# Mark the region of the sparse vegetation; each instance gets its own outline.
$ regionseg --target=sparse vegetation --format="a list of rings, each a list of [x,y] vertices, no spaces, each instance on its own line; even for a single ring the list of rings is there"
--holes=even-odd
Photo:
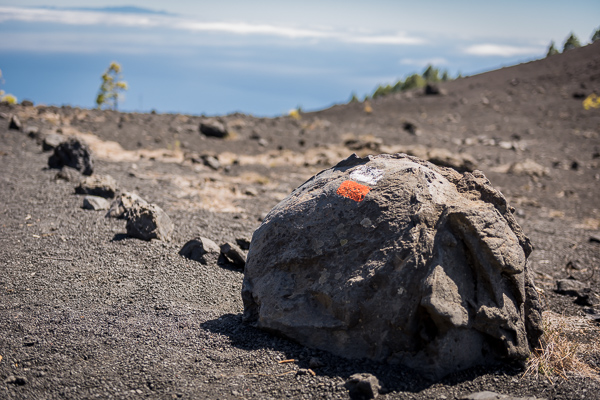
[[[592,43],[598,40],[600,40],[600,28],[599,28],[592,34],[591,41]]]
[[[563,48],[563,52],[576,48],[581,47],[581,44],[579,40],[575,35],[576,34],[572,33],[570,35],[565,42]]]
[[[593,108],[600,108],[600,97],[599,97],[595,94],[590,94],[583,102],[583,106],[585,110],[589,110]]]
[[[101,77],[102,81],[96,100],[97,108],[106,107],[117,111],[119,98],[122,97],[121,92],[126,91],[128,87],[126,82],[122,80],[121,71],[121,66],[116,62],[111,62],[109,68],[105,71]]]
[[[5,94],[4,90],[0,89],[0,103],[16,104],[17,103],[17,99],[14,95],[10,94]],[[0,69],[0,84],[3,84],[4,82],[2,75],[2,71]]]
[[[289,116],[290,117],[295,120],[300,120],[301,118],[301,107],[297,107],[297,108],[290,110],[288,114]]]
[[[556,49],[555,45],[555,42],[553,41],[551,41],[547,52],[546,57],[549,57],[561,53]]]
[[[544,333],[540,340],[541,346],[533,351],[528,361],[528,366],[523,376],[545,377],[552,384],[556,378],[568,379],[569,375],[600,380],[599,370],[582,361],[580,357],[590,352],[590,350],[570,340],[568,336],[568,330],[585,330],[589,326],[586,321],[576,317],[567,318],[551,312],[545,312],[543,316]],[[595,353],[598,349],[592,349]]]
[[[405,81],[399,80],[394,84],[380,85],[374,90],[371,96],[366,96],[365,99],[373,98],[373,99],[394,93],[424,87],[429,83],[434,83],[442,81],[449,81],[451,79],[447,70],[441,72],[439,68],[435,68],[433,65],[428,65],[422,74],[415,73],[406,77]]]

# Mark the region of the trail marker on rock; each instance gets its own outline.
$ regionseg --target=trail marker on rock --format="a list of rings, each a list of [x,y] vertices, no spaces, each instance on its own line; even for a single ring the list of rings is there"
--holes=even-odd
[[[271,210],[253,236],[246,264],[242,293],[245,321],[259,327],[291,338],[305,345],[350,358],[364,358],[406,365],[435,378],[476,365],[492,364],[504,360],[523,361],[528,357],[530,346],[537,346],[541,332],[541,308],[527,263],[532,246],[516,221],[506,200],[479,171],[460,173],[402,154],[360,157],[354,155],[308,180]]]

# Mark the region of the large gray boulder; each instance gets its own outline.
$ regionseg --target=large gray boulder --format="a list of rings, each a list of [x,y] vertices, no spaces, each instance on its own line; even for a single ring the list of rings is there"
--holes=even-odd
[[[541,309],[526,261],[533,248],[512,215],[513,210],[499,191],[495,190],[481,172],[459,173],[404,154],[359,157],[354,155],[308,180],[272,209],[253,236],[245,270],[243,286],[244,321],[293,339],[303,344],[350,358],[365,358],[407,365],[433,378],[476,365],[483,365],[504,360],[525,360],[541,334]]]

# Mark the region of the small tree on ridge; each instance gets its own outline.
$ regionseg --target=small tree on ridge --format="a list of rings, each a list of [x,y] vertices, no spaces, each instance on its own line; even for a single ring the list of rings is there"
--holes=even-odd
[[[556,48],[555,46],[555,42],[553,41],[551,41],[551,42],[548,49],[546,57],[549,57],[553,55],[559,54],[559,52]]]
[[[565,42],[563,48],[563,52],[576,48],[581,47],[581,44],[579,40],[575,35],[574,33],[571,33],[569,37]]]

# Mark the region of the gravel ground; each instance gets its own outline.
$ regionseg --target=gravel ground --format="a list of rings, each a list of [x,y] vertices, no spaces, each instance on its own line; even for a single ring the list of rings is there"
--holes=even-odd
[[[513,395],[553,399],[600,399],[598,378],[568,374],[567,378],[524,375],[522,366],[512,365],[465,370],[434,383],[407,369],[363,360],[350,360],[302,346],[242,324],[240,294],[243,272],[225,264],[200,264],[177,254],[187,241],[201,235],[220,243],[250,237],[265,213],[305,179],[352,153],[342,144],[348,136],[378,138],[384,146],[422,146],[472,154],[479,167],[517,208],[517,218],[536,248],[530,259],[548,311],[565,319],[564,336],[580,347],[579,357],[591,367],[600,367],[598,323],[587,318],[599,302],[600,243],[589,240],[600,231],[600,111],[583,109],[575,93],[600,93],[600,42],[563,55],[447,83],[448,96],[425,97],[413,92],[372,101],[373,113],[364,112],[364,104],[349,104],[303,115],[299,121],[286,117],[267,119],[237,114],[222,117],[232,132],[230,140],[204,138],[197,129],[201,116],[135,114],[53,107],[0,106],[0,340],[0,398],[209,398],[213,399],[350,398],[344,384],[350,375],[364,372],[376,375],[383,387],[381,399],[452,399],[483,390]],[[47,131],[88,135],[97,141],[95,173],[112,175],[123,190],[132,191],[165,210],[177,227],[171,242],[145,241],[127,237],[124,220],[105,218],[105,212],[82,209],[82,197],[74,192],[76,183],[56,179],[57,170],[47,169],[48,152],[43,152],[38,139]],[[582,306],[555,291],[556,281],[570,276],[591,284],[591,306]],[[541,176],[507,174],[505,166],[529,158],[546,169]],[[198,156],[214,154],[222,164],[216,171],[196,161]],[[8,129],[8,117],[19,114],[25,131]],[[401,126],[406,119],[415,122],[421,135],[407,133]],[[566,269],[568,261],[576,261],[581,269]],[[37,127],[38,134],[27,134],[28,127]],[[109,140],[120,145],[107,151]],[[517,143],[512,147],[499,144],[503,141]]]

